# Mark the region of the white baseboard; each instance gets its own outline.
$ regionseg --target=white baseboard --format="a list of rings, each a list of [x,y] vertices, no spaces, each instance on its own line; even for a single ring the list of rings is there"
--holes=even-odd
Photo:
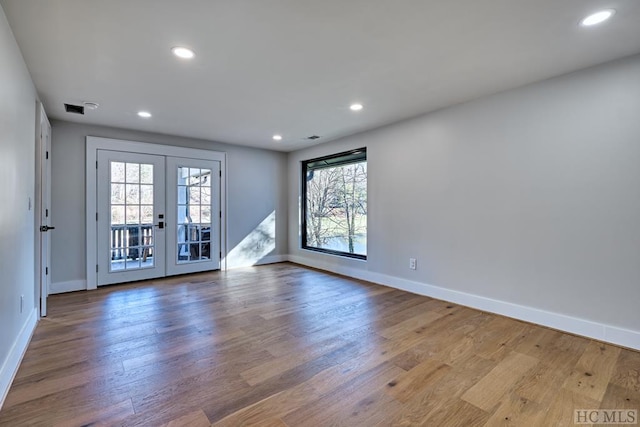
[[[346,266],[341,266],[299,256],[291,255],[288,258],[291,262],[340,274],[347,276],[446,301],[540,325],[578,335],[638,350],[640,350],[640,331],[630,330],[610,325],[595,322],[562,314],[494,299],[413,281],[383,274],[354,268]]]
[[[55,294],[83,290],[87,289],[87,280],[73,280],[70,281],[51,283],[49,291],[49,294]]]
[[[83,290],[87,290],[87,280],[73,280],[70,281],[51,283],[49,291],[49,294],[55,294],[78,291]],[[226,267],[229,269],[246,267],[258,265],[263,265],[288,261],[288,255],[273,255],[271,256],[267,256],[253,262],[247,262],[240,264],[233,265]]]
[[[7,357],[2,365],[0,369],[0,410],[3,405],[13,380],[17,372],[23,357],[26,351],[38,321],[38,310],[34,308],[28,318],[10,350]]]
[[[247,267],[253,266],[270,264],[284,262],[289,260],[289,255],[273,255],[271,256],[267,256],[260,259],[256,261],[250,262],[239,263],[239,264],[228,265],[227,269],[231,269]]]

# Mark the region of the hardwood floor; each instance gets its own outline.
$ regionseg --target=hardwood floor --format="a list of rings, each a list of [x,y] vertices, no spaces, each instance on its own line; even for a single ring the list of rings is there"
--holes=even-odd
[[[57,295],[49,299],[49,316],[39,324],[0,415],[0,426],[164,425],[169,426],[270,426],[495,426],[572,426],[574,408],[640,409],[640,353],[456,305],[289,264],[278,265],[195,275],[102,288],[97,291]]]

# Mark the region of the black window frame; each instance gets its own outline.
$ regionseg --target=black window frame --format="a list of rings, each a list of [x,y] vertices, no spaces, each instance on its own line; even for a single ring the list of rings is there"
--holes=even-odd
[[[301,163],[301,249],[355,259],[363,260],[367,261],[367,255],[358,254],[316,247],[307,245],[307,176],[310,166],[312,171],[313,170],[356,163],[367,161],[367,150],[365,147],[356,149],[303,161]],[[368,175],[367,177],[367,205],[368,203]],[[367,235],[368,233],[368,217],[367,219]]]

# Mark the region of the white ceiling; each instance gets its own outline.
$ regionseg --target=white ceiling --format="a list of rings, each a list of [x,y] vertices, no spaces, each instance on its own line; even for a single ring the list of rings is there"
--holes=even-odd
[[[314,144],[304,138],[317,133],[320,143],[489,94],[640,52],[640,0],[167,0],[0,0],[50,118],[140,130],[288,151]],[[604,7],[618,10],[609,22],[589,29],[578,26],[580,18]],[[100,108],[81,116],[64,113],[63,103],[79,103],[85,100],[100,103]],[[169,49],[177,44],[194,48],[197,57],[189,62],[172,57]],[[357,100],[366,107],[356,114],[347,107]],[[140,119],[135,112],[144,109],[154,114],[151,119]],[[270,139],[275,132],[284,135],[280,143]]]

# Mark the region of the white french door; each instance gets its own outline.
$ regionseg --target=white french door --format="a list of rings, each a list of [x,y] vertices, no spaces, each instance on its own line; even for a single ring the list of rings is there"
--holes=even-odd
[[[97,204],[98,285],[121,283],[165,276],[165,237],[164,220],[165,198],[165,158],[161,156],[102,150],[98,150],[97,189]]]
[[[106,150],[98,149],[97,154],[97,258],[97,285],[103,285],[149,279],[171,275],[219,269],[221,258],[220,162],[216,161]]]
[[[167,157],[167,257],[167,275],[172,275],[219,269],[221,260],[220,245],[220,162],[214,161],[172,157]]]

